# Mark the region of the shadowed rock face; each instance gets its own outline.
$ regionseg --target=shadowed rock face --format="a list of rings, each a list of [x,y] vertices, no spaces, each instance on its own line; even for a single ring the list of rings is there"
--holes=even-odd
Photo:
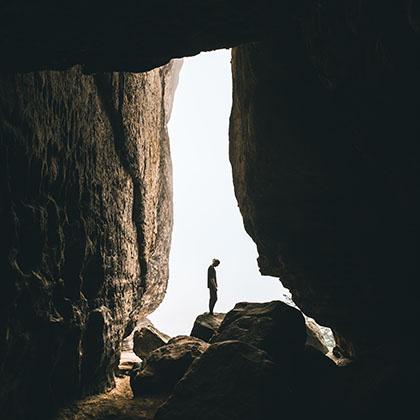
[[[210,343],[216,343],[231,340],[238,340],[250,344],[267,352],[272,360],[280,363],[285,360],[291,360],[300,356],[300,352],[303,348],[307,337],[304,318],[302,314],[299,310],[279,301],[274,301],[265,303],[253,303],[243,302],[237,303],[233,309],[227,313],[216,334],[211,338]]]
[[[346,6],[332,1],[310,2],[299,13],[296,26],[289,25],[287,37],[235,48],[233,55],[234,102],[230,123],[230,152],[236,195],[247,231],[257,244],[260,270],[263,274],[277,276],[291,290],[294,300],[304,312],[322,324],[333,327],[339,345],[350,355],[357,355],[382,343],[410,334],[414,317],[414,295],[402,291],[415,289],[419,275],[418,255],[420,234],[419,145],[420,121],[415,114],[420,105],[419,53],[417,8],[405,1],[393,6],[373,1]],[[394,295],[401,293],[403,297],[397,302]]]
[[[78,1],[69,2],[64,6],[50,0],[46,0],[36,5],[27,0],[18,0],[12,3],[0,6],[0,52],[2,59],[0,66],[1,70],[24,71],[46,69],[65,69],[76,64],[82,64],[85,71],[90,72],[115,70],[134,71],[144,71],[167,63],[171,58],[195,55],[202,51],[229,47],[262,38],[279,27],[283,18],[288,18],[286,12],[295,1],[289,0],[280,3],[275,0],[206,0],[198,2],[188,0],[130,1],[123,6],[117,3],[94,0],[88,2]]]
[[[190,366],[192,362],[207,350],[209,344],[202,340],[194,337],[186,336],[176,336],[169,340],[168,343],[156,349],[147,355],[142,364],[140,369],[132,373],[130,383],[135,397],[143,397],[152,394],[169,394],[175,385],[183,376]]]
[[[0,400],[3,410],[19,407],[21,412],[45,401],[61,403],[67,397],[104,388],[111,383],[121,337],[130,332],[138,316],[147,314],[159,304],[165,290],[171,217],[169,163],[164,109],[168,101],[167,68],[144,75],[104,74],[83,77],[79,68],[60,73],[51,72],[16,74],[11,72],[45,69],[67,69],[78,63],[84,71],[143,70],[165,63],[172,57],[259,40],[266,42],[236,48],[233,59],[234,99],[230,133],[230,153],[236,194],[246,229],[257,244],[261,273],[280,277],[304,312],[334,329],[338,345],[351,357],[390,342],[409,342],[415,330],[420,222],[419,165],[420,102],[419,53],[420,10],[415,0],[340,2],[333,0],[172,2],[129,2],[123,7],[97,1],[62,4],[48,0],[37,3],[21,0],[0,5],[0,136],[0,266],[1,282],[0,329],[1,373]]]
[[[44,72],[19,75],[3,75],[0,79],[0,140],[1,158],[0,221],[1,325],[1,367],[0,406],[4,416],[13,411],[13,419],[44,406],[50,408],[78,395],[102,390],[114,384],[113,372],[118,363],[121,340],[132,328],[140,317],[146,316],[160,304],[166,290],[172,217],[172,193],[169,145],[166,125],[169,115],[178,64],[172,64],[141,75],[118,73],[83,76],[78,68],[63,72]]]
[[[191,336],[199,338],[207,342],[209,342],[213,335],[216,334],[225,316],[225,313],[214,313],[213,315],[208,313],[203,313],[197,317],[195,321],[191,332]]]
[[[282,412],[289,414],[287,407],[290,400],[290,391],[280,373],[280,369],[271,361],[265,352],[251,345],[237,341],[226,341],[211,345],[207,351],[199,358],[195,360],[185,375],[177,384],[172,395],[159,409],[155,418],[161,420],[200,419],[208,420],[213,419],[238,419],[254,420],[262,418],[271,419],[276,417],[276,411],[282,406]]]

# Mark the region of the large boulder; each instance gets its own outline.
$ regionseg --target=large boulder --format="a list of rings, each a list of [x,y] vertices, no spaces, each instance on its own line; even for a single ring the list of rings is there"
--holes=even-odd
[[[150,353],[156,349],[164,345],[169,341],[170,337],[162,333],[154,327],[150,325],[135,331],[133,337],[133,350],[136,355],[142,359],[143,359]]]
[[[274,301],[266,303],[250,303],[244,302],[236,304],[233,310],[227,313],[219,329],[219,332],[211,339],[211,343],[216,343],[229,340],[237,340],[245,342],[266,351],[274,361],[280,361],[289,360],[290,357],[294,358],[303,351],[306,338],[306,330],[304,317],[300,311],[280,301]]]
[[[209,342],[215,333],[216,334],[225,316],[225,313],[214,313],[213,315],[209,313],[205,313],[198,316],[195,321],[193,328],[190,335],[201,339],[205,341]]]
[[[313,347],[318,350],[322,352],[323,354],[327,354],[329,350],[319,326],[316,322],[308,318],[306,321],[306,327],[307,335],[306,344]]]
[[[131,377],[131,387],[135,397],[153,394],[162,394],[169,393],[185,373],[194,359],[198,357],[207,350],[209,344],[197,338],[186,336],[178,336],[173,338],[165,345],[155,350],[148,355],[143,362],[142,368]]]
[[[306,345],[302,356],[295,365],[292,376],[291,385],[295,395],[305,395],[305,404],[296,408],[296,412],[297,418],[320,418],[324,417],[326,413],[340,411],[337,405],[339,395],[342,391],[338,376],[338,368],[333,361],[319,350],[310,345]]]
[[[290,395],[290,391],[284,384],[277,366],[270,359],[267,353],[251,345],[237,341],[227,341],[214,344],[198,359],[191,366],[187,373],[176,386],[173,393],[166,403],[159,409],[155,417],[156,420],[181,420],[190,419],[211,420],[218,419],[241,420],[272,419],[275,412],[279,413],[285,411]]]

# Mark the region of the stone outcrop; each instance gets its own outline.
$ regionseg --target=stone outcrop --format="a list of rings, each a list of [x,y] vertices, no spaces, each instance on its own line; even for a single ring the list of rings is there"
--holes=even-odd
[[[275,361],[279,362],[283,360],[288,361],[300,356],[300,352],[303,350],[306,339],[306,330],[304,317],[300,311],[280,301],[274,301],[267,303],[254,303],[242,302],[235,305],[234,309],[227,313],[222,323],[219,328],[218,333],[212,337],[211,343],[216,343],[231,340],[238,340],[250,344],[267,352],[269,356]]]
[[[226,314],[217,334],[213,336],[210,346],[190,367],[183,377],[176,385],[172,394],[156,415],[157,420],[171,420],[195,418],[210,419],[216,418],[257,420],[262,418],[273,419],[281,416],[299,419],[310,418],[321,418],[331,412],[336,412],[342,399],[338,398],[342,384],[336,365],[320,351],[311,346],[305,344],[306,334],[305,319],[300,311],[279,301],[266,303],[253,303],[243,302],[236,305],[234,309]]]
[[[86,77],[81,72],[116,70],[144,70],[167,62],[172,57],[195,54],[203,50],[260,41],[236,48],[233,55],[234,99],[230,130],[230,153],[236,195],[247,231],[257,244],[261,273],[280,277],[301,309],[319,323],[333,327],[339,353],[357,359],[393,342],[415,342],[416,334],[420,196],[419,190],[420,120],[417,115],[420,103],[419,52],[420,9],[414,0],[343,2],[321,0],[176,2],[170,1],[104,5],[100,0],[67,3],[17,1],[0,4],[1,73],[0,82],[0,265],[1,283],[0,328],[1,370],[0,401],[2,414],[17,406],[22,412],[46,401],[59,404],[66,398],[110,385],[121,338],[133,329],[136,317],[153,310],[165,290],[165,256],[170,229],[169,180],[165,175],[169,162],[160,145],[166,137],[162,114],[162,79],[171,74],[159,69],[147,75],[102,74]],[[390,400],[394,378],[391,374],[377,400]],[[82,66],[65,72],[14,73],[45,69],[70,69],[75,63]],[[368,371],[361,371],[355,383],[371,378]]]
[[[149,395],[166,395],[170,393],[175,385],[182,377],[195,359],[205,352],[209,346],[209,344],[200,339],[188,336],[177,336],[168,341],[166,345],[160,347],[149,354],[143,362],[140,370],[133,374],[130,383],[135,397],[143,397]]]
[[[171,166],[166,125],[169,117],[171,98],[179,65],[172,64],[140,75],[117,73],[83,76],[79,67],[63,72],[45,72],[22,74],[2,74],[0,78],[0,232],[1,313],[0,318],[1,362],[0,408],[4,418],[27,418],[27,412],[35,413],[38,408],[51,408],[79,395],[99,391],[112,385],[118,362],[122,338],[130,333],[139,318],[148,314],[158,306],[164,295],[168,276],[168,259],[172,222]]]
[[[135,354],[139,357],[143,359],[150,353],[160,347],[164,345],[169,341],[170,337],[163,334],[153,326],[146,326],[148,327],[143,327],[139,330],[134,330],[133,341],[133,350]]]
[[[420,194],[418,186],[420,149],[419,144],[420,120],[414,115],[420,104],[420,80],[416,70],[420,62],[418,34],[419,10],[413,2],[383,3],[377,1],[347,4],[327,0],[320,2],[308,2],[296,13],[296,22],[282,27],[288,34],[264,42],[245,45],[234,49],[232,62],[234,99],[230,123],[230,159],[232,164],[235,192],[246,229],[257,245],[259,267],[263,274],[278,277],[291,292],[294,300],[304,313],[334,330],[337,343],[347,354],[356,357],[390,340],[389,333],[398,341],[401,334],[410,337],[416,315],[414,294],[408,293],[396,304],[396,289],[409,291],[416,287],[419,274],[418,256],[420,229],[418,214],[420,209]]]
[[[209,342],[212,337],[218,330],[225,316],[225,313],[215,313],[212,315],[208,313],[205,313],[198,316],[195,321],[190,335],[201,339],[207,342]]]
[[[286,413],[288,399],[290,392],[287,388],[282,386],[281,376],[275,364],[270,360],[265,352],[245,343],[237,341],[228,341],[220,343],[213,344],[191,367],[185,376],[177,385],[172,395],[168,400],[158,411],[155,420],[167,420],[200,419],[204,420],[219,419],[243,420],[272,419],[279,408],[284,404],[284,410],[281,414]]]

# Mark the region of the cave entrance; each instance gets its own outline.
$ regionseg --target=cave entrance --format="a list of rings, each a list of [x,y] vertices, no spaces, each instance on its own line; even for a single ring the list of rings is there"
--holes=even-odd
[[[232,101],[232,86],[230,62],[231,50],[219,50],[184,59],[180,75],[169,126],[173,172],[174,210],[174,225],[171,249],[169,282],[166,296],[162,304],[150,317],[157,328],[172,336],[190,333],[194,320],[198,315],[208,311],[208,290],[206,284],[207,268],[214,257],[222,261],[218,268],[219,298],[215,308],[215,312],[228,312],[236,303],[241,301],[262,302],[278,299],[292,303],[289,294],[277,278],[260,275],[257,264],[257,252],[255,244],[245,231],[233,189],[232,172],[229,160],[229,119]],[[332,337],[326,329],[327,337]]]
[[[230,66],[231,52],[225,49],[201,54],[185,59],[180,73],[169,126],[173,172],[174,224],[171,248],[169,282],[166,296],[162,304],[150,317],[157,327],[170,335],[189,334],[195,319],[198,315],[208,311],[207,268],[214,257],[222,261],[217,270],[219,289],[219,297],[215,307],[215,312],[227,312],[239,301],[270,301],[282,294],[283,288],[277,278],[261,277],[256,262],[257,254],[255,245],[245,231],[234,193],[228,149],[229,145],[228,134],[232,95],[231,70]]]

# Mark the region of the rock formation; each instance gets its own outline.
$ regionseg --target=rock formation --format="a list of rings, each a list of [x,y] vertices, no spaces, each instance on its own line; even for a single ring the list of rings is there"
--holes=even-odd
[[[172,222],[171,164],[166,126],[179,64],[172,64],[142,75],[111,73],[85,77],[77,67],[64,72],[45,72],[22,74],[3,74],[0,78],[0,133],[1,143],[0,226],[1,320],[1,363],[0,408],[5,418],[25,418],[39,408],[51,408],[79,395],[99,391],[113,384],[113,373],[118,364],[121,339],[131,331],[137,320],[155,310],[164,296],[168,275],[168,259]]]
[[[304,318],[300,311],[281,302],[275,301],[267,303],[238,303],[232,311],[228,312],[217,334],[212,338],[210,347],[195,361],[175,387],[173,393],[162,407],[157,411],[156,419],[169,420],[197,418],[204,419],[223,418],[235,420],[243,420],[274,419],[280,417],[301,419],[310,417],[321,418],[328,412],[335,412],[338,400],[337,393],[341,386],[338,371],[333,361],[312,346],[305,345],[306,333]]]
[[[287,0],[279,3],[275,0],[216,0],[204,0],[199,2],[163,0],[156,2],[137,0],[122,7],[117,3],[94,0],[87,2],[71,2],[66,4],[64,9],[51,0],[40,2],[36,6],[27,0],[16,0],[13,5],[0,4],[0,52],[2,57],[0,71],[23,71],[49,69],[64,70],[75,64],[82,64],[84,72],[119,70],[136,72],[149,70],[167,63],[172,58],[194,55],[204,51],[230,47],[266,36],[267,32],[277,31],[283,18],[289,19],[287,12],[295,0]]]
[[[257,244],[260,270],[263,274],[280,277],[283,284],[289,288],[297,305],[309,316],[334,330],[337,343],[348,354],[356,357],[389,340],[389,333],[410,335],[416,304],[405,294],[407,301],[394,308],[396,290],[411,290],[419,275],[418,256],[420,227],[417,215],[420,209],[420,195],[417,183],[420,173],[418,164],[420,123],[413,113],[420,105],[420,81],[416,70],[419,64],[418,43],[413,7],[372,2],[364,2],[363,6],[324,1],[308,3],[296,17],[297,24],[286,27],[289,35],[262,43],[251,44],[234,49],[232,65],[233,72],[234,100],[230,122],[230,154],[236,195],[247,231]]]
[[[143,75],[99,72],[118,70],[145,70],[167,62],[172,57],[196,54],[200,51],[253,42],[233,50],[234,100],[230,128],[230,151],[235,191],[246,229],[257,245],[261,273],[280,277],[301,309],[318,322],[333,328],[339,353],[359,360],[348,371],[360,409],[373,414],[378,405],[393,401],[404,407],[402,396],[411,396],[412,377],[403,361],[404,347],[392,344],[416,342],[420,191],[417,184],[420,174],[420,120],[417,115],[420,104],[419,51],[420,9],[414,0],[344,2],[325,0],[175,2],[169,1],[105,5],[97,0],[62,5],[52,1],[34,2],[19,0],[0,5],[0,151],[0,272],[1,276],[0,335],[1,367],[0,402],[2,413],[19,419],[37,405],[62,403],[66,398],[110,386],[122,336],[131,332],[138,316],[151,312],[164,294],[171,219],[169,164],[165,126],[168,67]],[[372,383],[380,384],[371,406],[366,409]],[[385,361],[371,371],[378,350]],[[97,71],[95,77],[81,74]]]
[[[162,420],[200,419],[204,420],[217,419],[245,420],[272,419],[280,400],[286,402],[289,396],[288,388],[282,388],[278,380],[278,369],[265,352],[245,343],[237,341],[227,341],[212,345],[193,365],[185,376],[177,385],[172,396],[168,400],[157,412],[155,419]]]
[[[267,303],[254,303],[242,302],[235,305],[234,309],[228,312],[219,328],[218,333],[212,337],[211,343],[221,342],[231,340],[238,340],[250,344],[267,352],[270,358],[277,362],[284,360],[291,360],[298,356],[304,345],[306,340],[306,330],[304,317],[300,311],[280,301],[275,301]]]
[[[143,327],[139,330],[134,330],[133,341],[133,350],[135,354],[139,357],[143,359],[150,353],[156,349],[164,345],[169,341],[170,337],[163,334],[154,327],[152,326],[146,326],[148,327]]]
[[[161,395],[169,394],[175,385],[183,376],[193,361],[206,351],[209,346],[209,344],[197,338],[188,336],[178,336],[169,340],[167,344],[158,348],[150,353],[145,359],[142,364],[141,369],[133,373],[130,383],[135,397],[144,397],[148,395]]]
[[[225,313],[215,313],[212,315],[208,313],[205,313],[198,316],[195,321],[190,335],[201,339],[207,342],[209,342],[212,337],[218,330],[225,316]]]

